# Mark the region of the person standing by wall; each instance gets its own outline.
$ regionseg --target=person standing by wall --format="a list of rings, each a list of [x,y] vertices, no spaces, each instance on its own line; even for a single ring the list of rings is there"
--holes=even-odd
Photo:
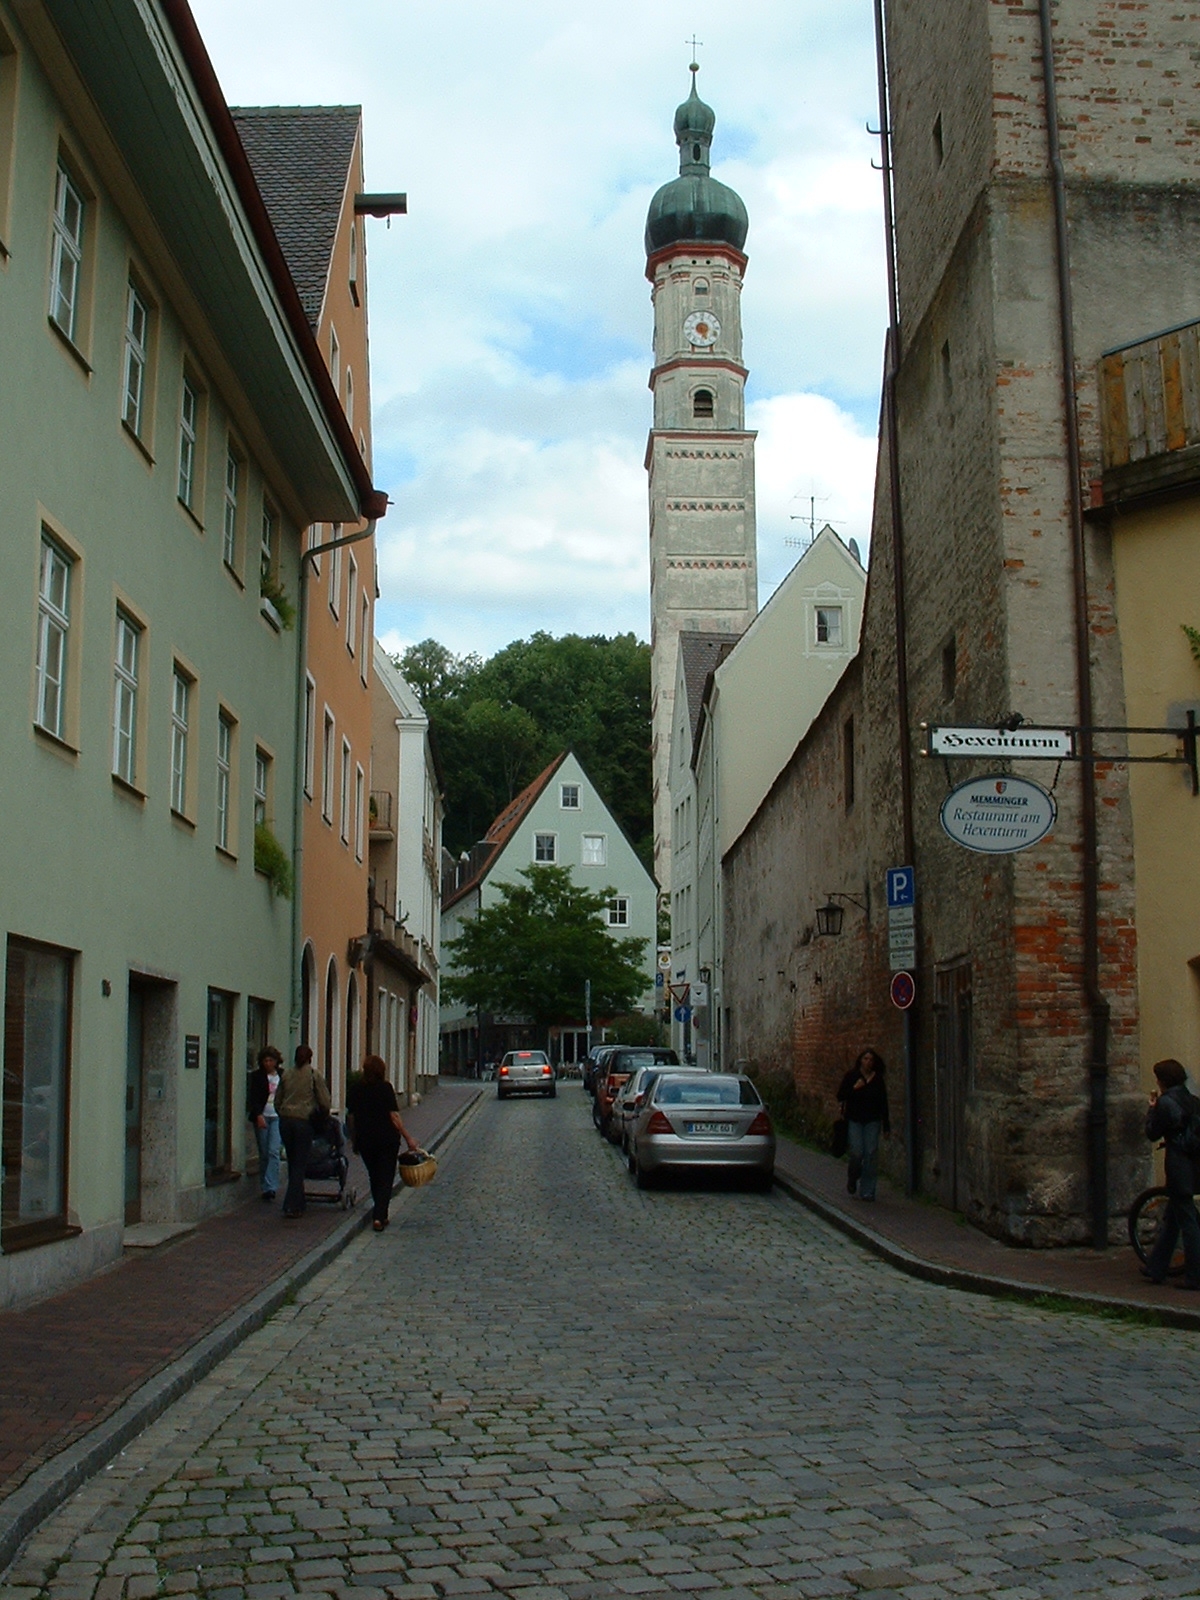
[[[385,1062],[377,1054],[365,1057],[361,1077],[349,1087],[347,1097],[347,1116],[354,1145],[368,1171],[373,1203],[373,1230],[380,1233],[388,1224],[390,1199],[395,1181],[400,1139],[404,1139],[411,1150],[419,1148],[403,1126],[393,1085],[387,1080]]]
[[[1182,1235],[1185,1260],[1183,1289],[1200,1290],[1200,1223],[1195,1206],[1196,1166],[1186,1147],[1190,1122],[1200,1117],[1200,1101],[1186,1089],[1186,1071],[1176,1059],[1166,1058],[1152,1068],[1160,1089],[1151,1095],[1145,1130],[1148,1139],[1166,1141],[1165,1172],[1168,1199],[1161,1231],[1142,1274],[1158,1284],[1165,1280],[1176,1245]]]
[[[260,1158],[260,1188],[263,1201],[269,1202],[275,1199],[279,1183],[281,1138],[279,1117],[274,1103],[281,1076],[283,1057],[278,1048],[268,1044],[257,1054],[257,1070],[249,1078],[247,1114],[254,1127]]]
[[[305,1210],[304,1179],[314,1135],[312,1119],[317,1113],[328,1114],[331,1106],[330,1092],[324,1080],[312,1067],[313,1052],[309,1046],[301,1045],[296,1049],[294,1068],[284,1074],[275,1095],[275,1106],[279,1119],[281,1139],[288,1160],[288,1182],[283,1207],[283,1217],[290,1220],[301,1216]]]
[[[875,1050],[868,1048],[862,1051],[839,1087],[837,1097],[843,1116],[846,1120],[850,1155],[847,1185],[849,1193],[864,1201],[873,1202],[876,1198],[879,1141],[881,1133],[890,1133],[890,1121],[885,1076],[885,1063]]]

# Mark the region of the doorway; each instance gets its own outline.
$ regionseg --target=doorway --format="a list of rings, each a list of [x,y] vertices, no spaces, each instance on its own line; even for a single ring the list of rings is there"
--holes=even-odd
[[[132,976],[128,985],[124,1135],[124,1221],[127,1226],[142,1221],[142,1161],[145,1037],[145,988]]]
[[[141,972],[129,974],[127,992],[124,1130],[124,1215],[126,1226],[172,1220],[176,1217],[177,1186],[176,1153],[177,1084],[176,1071],[179,1055],[177,985],[172,981]]]
[[[972,1005],[972,963],[967,959],[948,964],[935,972],[935,1074],[937,1153],[935,1170],[939,1199],[957,1212],[966,1196],[965,1106],[973,1070]]]

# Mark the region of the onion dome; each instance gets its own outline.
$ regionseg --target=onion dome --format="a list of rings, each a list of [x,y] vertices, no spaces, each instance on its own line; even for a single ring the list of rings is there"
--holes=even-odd
[[[698,97],[696,82],[697,66],[693,62],[691,93],[675,112],[674,129],[680,152],[680,176],[658,189],[651,202],[646,222],[645,245],[647,256],[668,245],[684,241],[722,242],[742,250],[748,230],[748,217],[744,203],[734,190],[710,177],[709,154],[716,117],[712,109]]]

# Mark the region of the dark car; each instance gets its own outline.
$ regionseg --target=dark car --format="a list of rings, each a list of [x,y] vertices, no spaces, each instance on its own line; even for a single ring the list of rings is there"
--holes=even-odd
[[[603,1074],[603,1068],[609,1057],[619,1046],[611,1044],[603,1044],[592,1048],[585,1060],[583,1071],[583,1086],[594,1098],[600,1078]]]
[[[602,1075],[597,1075],[597,1089],[593,1111],[593,1120],[597,1128],[607,1137],[614,1101],[619,1090],[640,1067],[662,1065],[679,1066],[678,1057],[673,1049],[647,1046],[618,1046],[604,1064]]]

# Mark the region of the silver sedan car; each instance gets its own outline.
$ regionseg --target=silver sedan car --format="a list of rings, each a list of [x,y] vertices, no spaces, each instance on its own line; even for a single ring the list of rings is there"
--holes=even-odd
[[[618,1092],[609,1121],[608,1136],[628,1156],[631,1136],[650,1089],[656,1080],[666,1071],[682,1074],[704,1073],[706,1069],[695,1067],[673,1067],[663,1064],[640,1067]]]
[[[772,1185],[776,1142],[771,1120],[752,1081],[742,1074],[664,1072],[652,1084],[628,1140],[628,1160],[640,1188],[648,1188],[664,1172],[692,1168],[741,1170],[765,1193]]]

